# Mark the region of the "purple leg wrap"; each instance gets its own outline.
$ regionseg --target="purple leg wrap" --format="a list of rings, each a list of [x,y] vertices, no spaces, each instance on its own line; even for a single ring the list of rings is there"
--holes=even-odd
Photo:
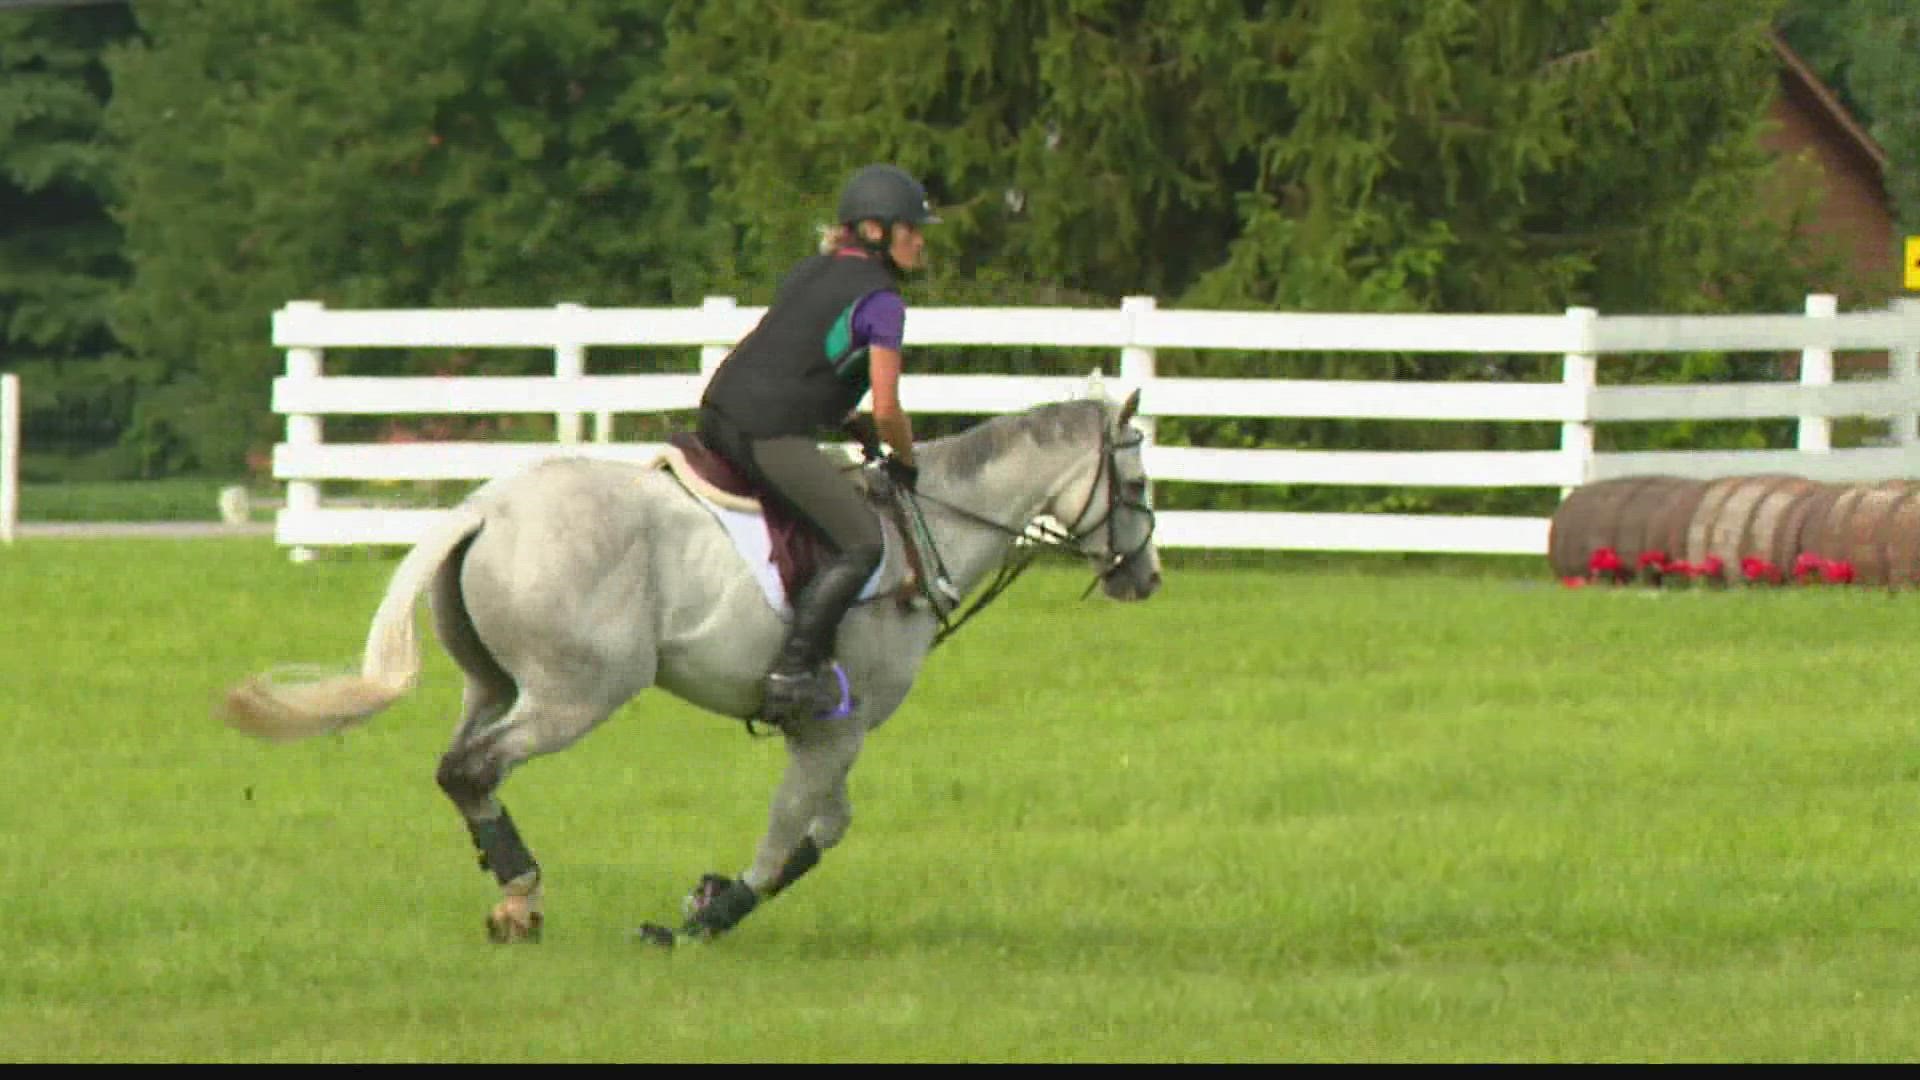
[[[845,719],[851,715],[854,707],[854,702],[851,692],[850,680],[845,670],[838,662],[831,663],[831,669],[837,681],[840,695],[838,704],[830,710],[818,714],[818,719],[829,720]]]

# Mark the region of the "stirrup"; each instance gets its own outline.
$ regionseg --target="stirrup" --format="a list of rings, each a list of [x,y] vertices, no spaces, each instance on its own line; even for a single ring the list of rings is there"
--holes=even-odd
[[[764,680],[763,701],[760,719],[774,726],[809,717],[824,720],[840,719],[850,715],[853,709],[850,681],[844,669],[837,662],[807,672],[793,673],[774,671]]]

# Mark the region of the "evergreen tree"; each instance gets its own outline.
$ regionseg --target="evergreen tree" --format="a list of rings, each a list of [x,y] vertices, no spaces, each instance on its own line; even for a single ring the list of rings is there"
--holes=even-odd
[[[1886,180],[1900,226],[1905,234],[1920,234],[1920,77],[1916,77],[1916,58],[1920,58],[1920,11],[1905,0],[1856,0],[1852,6],[1860,18],[1846,38],[1851,50],[1846,77],[1851,95],[1858,100],[1870,133],[1886,152],[1889,159]]]
[[[1856,46],[1853,40],[1860,28],[1869,0],[1784,0],[1774,25],[1789,45],[1840,98],[1845,106],[1864,124],[1872,120],[1868,107],[1853,90],[1851,67]]]
[[[1577,0],[1367,0],[1295,4],[1281,80],[1298,113],[1259,141],[1260,181],[1244,197],[1245,223],[1228,259],[1200,291],[1212,301],[1301,307],[1406,308],[1463,311],[1551,311],[1580,302],[1611,310],[1777,307],[1795,294],[1787,230],[1756,218],[1753,192],[1773,165],[1756,142],[1774,80],[1763,12],[1748,0],[1709,0],[1683,5]]]
[[[116,326],[130,345],[164,365],[168,382],[141,402],[139,438],[173,466],[231,469],[275,438],[266,395],[282,359],[268,341],[269,316],[287,300],[306,298],[346,307],[542,306],[564,301],[603,305],[658,303],[697,296],[701,283],[687,273],[697,241],[697,206],[672,163],[676,147],[658,137],[650,93],[658,68],[660,4],[630,0],[419,0],[405,4],[343,0],[176,0],[137,8],[146,39],[113,57],[116,95],[109,126],[124,149],[122,213],[136,270]]]
[[[102,57],[108,45],[130,34],[133,21],[124,3],[0,12],[0,368],[23,375],[25,443],[34,453],[28,475],[60,474],[56,459],[112,448],[127,422],[148,368],[121,354],[108,326],[112,295],[126,272],[120,231],[109,215],[112,158],[96,137],[110,88]],[[84,467],[111,473],[127,466],[97,456]]]
[[[1024,277],[1104,299],[1139,291],[1192,302],[1266,306],[1540,311],[1590,301],[1615,310],[1778,302],[1792,293],[1785,231],[1752,221],[1751,190],[1770,165],[1754,141],[1773,82],[1764,38],[1768,5],[1732,0],[1666,6],[1628,0],[1297,0],[1253,5],[1225,0],[1046,0],[1012,5],[978,0],[933,12],[894,0],[795,5],[774,0],[713,0],[679,7],[668,50],[675,129],[713,165],[715,213],[734,241],[717,248],[716,274],[751,284],[766,280],[806,245],[839,177],[865,160],[892,159],[925,174],[950,207],[935,241],[958,277]]]
[[[109,128],[121,153],[119,209],[134,273],[114,326],[130,347],[163,368],[165,384],[141,400],[137,441],[155,463],[228,469],[276,437],[265,397],[282,360],[267,340],[268,315],[288,299],[315,298],[340,307],[683,303],[717,291],[761,301],[830,215],[836,186],[858,164],[894,160],[926,178],[948,222],[931,233],[937,272],[915,288],[918,302],[1110,302],[1143,291],[1174,304],[1365,310],[1552,311],[1580,302],[1615,311],[1786,308],[1800,293],[1790,233],[1755,201],[1769,166],[1755,140],[1774,81],[1764,34],[1777,0],[1478,0],[959,0],[938,6],[876,0],[175,0],[135,6],[143,37],[114,54]]]
[[[780,270],[810,247],[814,228],[830,219],[835,188],[855,167],[876,160],[894,161],[926,178],[947,222],[930,235],[938,269],[925,298],[1108,299],[1132,292],[1176,296],[1216,259],[1233,226],[1234,193],[1252,176],[1246,150],[1253,133],[1271,121],[1245,33],[1259,28],[1237,0],[1158,2],[1087,0],[965,0],[936,7],[886,0],[791,4],[767,0],[714,0],[677,5],[666,59],[673,130],[709,164],[719,237],[712,251],[715,279],[746,295],[765,295]]]

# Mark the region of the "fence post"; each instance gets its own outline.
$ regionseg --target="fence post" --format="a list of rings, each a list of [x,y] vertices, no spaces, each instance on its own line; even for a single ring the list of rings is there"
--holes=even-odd
[[[700,373],[704,379],[710,377],[731,350],[733,342],[702,345],[700,356]],[[709,323],[716,323],[732,314],[738,308],[735,299],[729,296],[710,296],[703,299],[702,310]]]
[[[283,517],[293,518],[317,511],[321,506],[320,489],[317,481],[295,480],[287,484],[286,505],[280,512]],[[290,448],[317,446],[324,440],[321,416],[289,413],[286,420],[285,444]],[[324,352],[319,348],[291,347],[287,349],[285,376],[289,379],[318,379],[322,377]],[[291,301],[282,309],[288,313],[299,312],[316,315],[325,309],[318,301]],[[292,562],[301,563],[312,561],[315,554],[309,547],[296,546],[288,553]]]
[[[1120,350],[1119,375],[1124,386],[1142,391],[1141,411],[1145,414],[1136,421],[1143,437],[1142,446],[1143,458],[1156,444],[1157,424],[1151,416],[1151,384],[1156,376],[1156,351],[1151,347],[1137,344],[1140,337],[1139,324],[1143,318],[1150,317],[1158,305],[1153,296],[1131,296],[1123,298],[1121,307],[1125,323],[1127,344]],[[1154,486],[1150,480],[1147,491],[1147,503],[1153,505]]]
[[[1909,404],[1890,421],[1890,437],[1896,445],[1910,450],[1920,439],[1920,426],[1911,402],[1920,388],[1920,344],[1916,344],[1913,335],[1907,335],[1907,344],[1894,347],[1889,352],[1889,377],[1895,388]],[[1893,300],[1892,310],[1920,326],[1920,297]]]
[[[18,486],[20,443],[20,382],[16,374],[0,374],[0,543],[10,543],[14,541],[18,512]]]
[[[1834,382],[1833,353],[1832,348],[1811,347],[1803,349],[1800,366],[1800,383],[1804,386],[1829,386]],[[1797,444],[1799,451],[1824,453],[1830,450],[1832,423],[1830,417],[1802,415],[1799,419]],[[1831,294],[1808,294],[1804,311],[1809,319],[1831,319],[1837,315],[1837,297]]]
[[[1563,356],[1563,384],[1572,389],[1572,394],[1579,402],[1578,419],[1562,422],[1561,451],[1573,459],[1576,485],[1585,483],[1591,477],[1594,457],[1594,427],[1590,419],[1592,398],[1597,381],[1597,359],[1592,350],[1598,310],[1588,307],[1569,307],[1566,311],[1576,349]],[[1561,494],[1564,499],[1573,489],[1562,488]]]
[[[566,381],[577,380],[585,374],[585,346],[578,341],[577,316],[584,310],[581,305],[573,303],[556,304],[556,322],[558,330],[555,346],[554,375],[557,380]],[[564,444],[578,444],[582,438],[583,413],[567,412],[555,414],[557,442]]]

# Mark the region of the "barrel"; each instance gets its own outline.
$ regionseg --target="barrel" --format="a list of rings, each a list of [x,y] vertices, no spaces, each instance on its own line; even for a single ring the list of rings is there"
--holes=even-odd
[[[1887,584],[1894,588],[1909,588],[1920,586],[1920,490],[1909,494],[1887,519],[1885,554],[1887,564]]]
[[[1810,554],[1825,558],[1831,558],[1817,548],[1827,514],[1849,488],[1844,484],[1823,484],[1820,489],[1790,511],[1789,517],[1798,519],[1798,527],[1793,548],[1793,558],[1797,559],[1802,554]],[[1782,530],[1791,527],[1793,522],[1783,522]]]
[[[1645,540],[1646,549],[1665,552],[1672,560],[1686,560],[1688,527],[1708,488],[1710,482],[1701,480],[1684,480],[1671,488],[1653,514],[1648,524]]]
[[[1585,576],[1593,553],[1603,548],[1613,548],[1630,570],[1641,550],[1646,514],[1634,509],[1644,493],[1675,479],[1662,476],[1630,476],[1597,481],[1573,490],[1562,502],[1550,522],[1549,561],[1557,577]],[[1622,529],[1623,522],[1633,523],[1630,537]]]
[[[1656,552],[1672,558],[1678,557],[1667,545],[1660,522],[1674,502],[1704,487],[1704,482],[1669,476],[1654,476],[1630,495],[1619,507],[1616,532],[1618,549],[1623,559],[1633,565],[1643,553]]]
[[[1775,486],[1759,503],[1749,527],[1749,549],[1789,573],[1801,552],[1801,539],[1807,517],[1833,490],[1832,486],[1809,480],[1794,478]]]
[[[1694,564],[1704,563],[1713,553],[1715,526],[1728,503],[1751,478],[1743,476],[1733,476],[1709,481],[1693,514],[1686,526],[1684,558]],[[1736,569],[1736,560],[1726,560],[1730,570]]]
[[[1725,496],[1711,512],[1711,518],[1704,523],[1705,548],[1704,557],[1718,558],[1730,571],[1739,566],[1743,560],[1752,557],[1774,561],[1767,545],[1771,537],[1763,538],[1756,527],[1760,511],[1775,491],[1810,484],[1802,478],[1782,475],[1756,475],[1729,479],[1725,489]]]
[[[1857,583],[1871,585],[1887,585],[1891,575],[1887,546],[1892,534],[1892,521],[1900,505],[1920,486],[1909,480],[1899,479],[1864,486],[1840,530],[1840,541],[1845,559],[1854,565]]]
[[[1851,550],[1848,522],[1858,504],[1868,491],[1867,486],[1856,484],[1841,485],[1834,498],[1824,502],[1809,519],[1802,533],[1802,550],[1827,560],[1850,560]]]

